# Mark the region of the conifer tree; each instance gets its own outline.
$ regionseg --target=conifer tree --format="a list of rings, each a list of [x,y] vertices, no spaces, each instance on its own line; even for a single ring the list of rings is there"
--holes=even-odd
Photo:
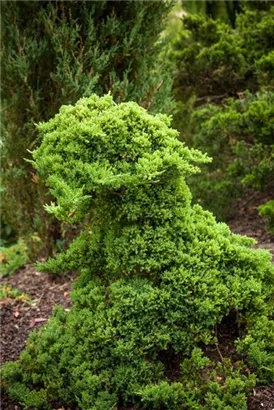
[[[167,110],[170,105],[170,90],[171,81],[166,70],[160,68],[162,62],[158,60],[159,51],[163,49],[163,44],[159,40],[159,35],[163,29],[166,16],[170,8],[170,2],[130,1],[58,1],[33,2],[25,1],[7,1],[1,3],[2,57],[2,71],[1,75],[2,93],[2,174],[1,179],[5,190],[2,196],[3,215],[8,223],[20,236],[36,230],[43,238],[43,243],[45,247],[49,238],[60,235],[55,230],[56,224],[50,223],[43,210],[42,204],[45,200],[45,190],[42,182],[38,183],[31,167],[25,160],[31,158],[31,153],[40,143],[36,125],[40,121],[45,121],[52,117],[64,103],[74,103],[82,96],[88,96],[95,92],[100,95],[110,92],[117,101],[133,100],[151,110]]]

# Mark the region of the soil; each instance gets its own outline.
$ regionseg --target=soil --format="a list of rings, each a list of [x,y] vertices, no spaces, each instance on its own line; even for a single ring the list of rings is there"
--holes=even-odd
[[[69,295],[75,275],[55,277],[39,272],[32,266],[27,266],[10,277],[5,279],[8,285],[16,288],[30,296],[33,304],[24,303],[8,298],[1,301],[1,364],[8,360],[16,360],[21,352],[24,348],[28,335],[33,329],[38,328],[47,322],[55,305],[62,305],[69,310],[71,303]],[[261,197],[255,197],[250,201],[238,200],[235,206],[235,217],[228,224],[233,232],[253,237],[257,240],[256,248],[267,248],[274,255],[274,236],[266,232],[266,228],[263,219],[259,217],[257,210],[257,204],[264,202]],[[248,410],[274,410],[274,384],[271,386],[260,386],[253,390],[252,395],[247,399]],[[208,356],[216,357],[221,354],[227,355],[227,350],[231,345],[231,356],[235,354],[233,347],[234,330],[228,329],[225,326],[218,329],[219,349],[215,351],[214,347]],[[4,394],[2,394],[1,401],[1,410],[22,410],[22,408],[11,400]],[[65,410],[71,410],[57,405],[52,405],[52,409]]]

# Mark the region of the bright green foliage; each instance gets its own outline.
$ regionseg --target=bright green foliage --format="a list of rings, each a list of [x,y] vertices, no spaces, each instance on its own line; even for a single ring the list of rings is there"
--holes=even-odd
[[[2,116],[2,173],[1,177],[5,190],[2,200],[5,220],[21,237],[36,231],[43,240],[44,246],[49,252],[53,241],[60,238],[60,227],[49,219],[42,206],[48,199],[42,179],[38,183],[31,167],[24,159],[31,159],[31,152],[41,141],[35,124],[41,121],[46,121],[59,111],[60,105],[74,103],[82,96],[89,96],[95,91],[99,96],[110,91],[116,101],[133,100],[153,111],[167,111],[171,105],[170,91],[171,81],[169,74],[157,57],[166,44],[159,41],[159,36],[164,27],[166,17],[171,7],[171,2],[129,1],[125,2],[115,1],[6,1],[1,3],[2,54],[1,58]]]
[[[148,409],[189,410],[246,410],[246,393],[255,384],[256,374],[265,382],[274,376],[273,343],[270,333],[273,326],[274,269],[267,251],[252,249],[253,239],[232,234],[226,225],[217,223],[212,215],[197,205],[191,207],[191,194],[185,182],[186,175],[197,172],[197,164],[208,160],[198,151],[187,149],[177,138],[178,132],[169,127],[170,119],[162,114],[152,116],[134,102],[115,104],[110,96],[102,97],[93,96],[79,100],[75,106],[64,106],[52,120],[38,126],[44,141],[34,154],[34,164],[39,174],[44,177],[56,201],[46,208],[59,218],[78,225],[82,232],[66,252],[42,265],[45,270],[60,272],[74,268],[80,272],[72,297],[74,304],[68,314],[61,308],[56,309],[52,319],[37,333],[32,333],[19,362],[6,364],[3,370],[3,385],[13,397],[28,408],[47,408],[45,404],[55,399],[67,406],[75,405],[84,410],[108,410],[124,406]],[[207,358],[206,345],[218,345],[218,329],[227,317],[234,317],[235,327],[239,326],[237,347],[241,353],[237,364],[224,357],[219,363]],[[247,376],[250,362],[255,375]]]
[[[0,272],[1,276],[5,276],[10,275],[16,272],[20,268],[26,264],[29,258],[28,255],[27,248],[25,244],[22,240],[19,240],[18,243],[9,247],[0,247]]]

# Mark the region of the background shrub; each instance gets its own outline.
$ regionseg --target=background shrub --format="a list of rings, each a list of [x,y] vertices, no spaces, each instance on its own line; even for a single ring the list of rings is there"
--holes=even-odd
[[[203,167],[201,178],[191,185],[193,190],[195,200],[209,208],[221,219],[228,215],[232,199],[242,194],[246,185],[255,190],[265,189],[271,192],[273,185],[273,78],[273,61],[274,7],[267,3],[268,11],[258,9],[254,10],[245,9],[237,16],[235,28],[219,20],[213,20],[202,15],[190,14],[183,18],[183,26],[170,54],[171,61],[175,61],[177,69],[174,85],[174,94],[178,102],[174,123],[181,132],[181,136],[189,145],[207,152],[213,159],[212,163]],[[256,7],[255,1],[252,7]]]
[[[213,159],[212,163],[204,168],[204,173],[196,179],[195,192],[197,200],[212,208],[218,216],[222,215],[222,211],[226,210],[232,199],[249,190],[272,192],[274,188],[274,146],[273,142],[274,128],[274,92],[259,92],[255,94],[245,93],[238,99],[229,99],[221,106],[207,105],[193,113],[193,120],[196,124],[196,129],[193,135],[193,145],[207,152]],[[222,200],[213,201],[216,196]]]

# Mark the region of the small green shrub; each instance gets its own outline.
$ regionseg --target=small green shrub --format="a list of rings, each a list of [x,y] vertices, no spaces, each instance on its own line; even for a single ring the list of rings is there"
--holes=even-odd
[[[177,139],[178,133],[169,127],[170,119],[163,115],[150,115],[135,103],[115,104],[110,96],[82,98],[75,106],[64,106],[52,120],[39,126],[44,141],[34,154],[34,164],[39,174],[45,178],[56,201],[46,208],[63,221],[77,224],[82,231],[67,251],[41,265],[42,269],[61,273],[69,269],[77,269],[80,274],[72,294],[73,305],[69,313],[62,308],[55,309],[52,319],[38,332],[33,332],[18,362],[6,364],[2,371],[3,386],[16,400],[27,408],[45,408],[53,400],[57,400],[66,406],[75,405],[84,410],[107,410],[124,406],[174,410],[221,409],[246,410],[246,395],[257,380],[270,381],[274,370],[273,351],[273,340],[269,333],[273,326],[274,269],[267,251],[252,249],[253,239],[232,234],[226,225],[217,223],[212,215],[197,205],[191,207],[191,194],[185,181],[187,176],[198,171],[197,164],[207,161],[206,157],[198,151],[188,149]],[[233,326],[240,329],[234,343],[240,357],[236,364],[225,357],[215,361],[207,357],[207,346],[219,346],[218,329],[229,315],[235,317]]]
[[[1,267],[1,276],[5,276],[10,275],[16,272],[20,268],[26,264],[28,260],[28,255],[27,248],[25,244],[22,240],[19,240],[18,243],[9,247],[1,247],[0,250],[1,259],[0,263]]]

